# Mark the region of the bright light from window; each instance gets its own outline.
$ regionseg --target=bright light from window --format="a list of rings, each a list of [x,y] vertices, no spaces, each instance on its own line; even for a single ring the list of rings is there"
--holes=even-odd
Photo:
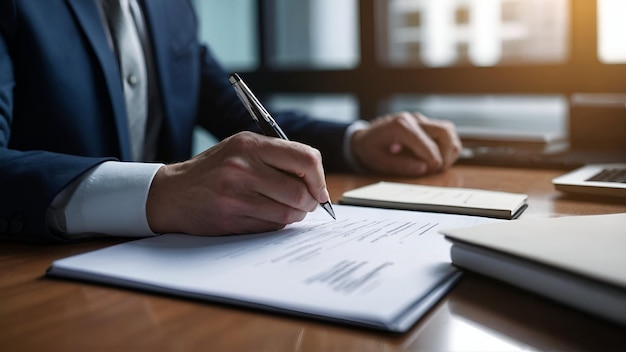
[[[358,1],[354,0],[273,0],[275,10],[273,28],[273,32],[269,33],[271,45],[269,56],[269,61],[271,65],[277,68],[342,69],[354,68],[359,63]]]
[[[386,26],[380,29],[383,34],[381,47],[386,49],[382,56],[388,63],[395,66],[420,65],[431,67],[441,67],[458,65],[491,66],[507,64],[520,64],[557,63],[564,62],[568,53],[568,34],[569,2],[565,0],[381,0],[383,7],[381,15],[387,18],[377,22]]]
[[[227,1],[219,0],[194,0],[200,23],[200,39],[207,43],[221,64],[228,70],[236,71],[241,70],[253,70],[258,66],[259,60],[257,53],[258,49],[256,33],[257,24],[256,17],[257,12],[256,1],[250,0]]]
[[[348,122],[355,121],[358,117],[358,105],[354,96],[346,94],[275,94],[269,99],[267,104],[270,110],[277,111],[291,110],[303,112],[315,117],[331,121]]]
[[[502,45],[500,35],[503,25],[500,20],[501,6],[500,0],[482,0],[478,6],[474,6],[473,16],[471,18],[474,25],[470,28],[469,51],[470,61],[477,66],[494,66],[502,59]]]
[[[626,63],[626,42],[624,39],[624,33],[626,33],[626,1],[622,0],[598,0],[597,4],[598,8],[598,56],[600,61],[607,64]]]

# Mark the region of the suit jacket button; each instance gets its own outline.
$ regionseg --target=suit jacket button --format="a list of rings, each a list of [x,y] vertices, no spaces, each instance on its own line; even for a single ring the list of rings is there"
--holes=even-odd
[[[133,74],[131,74],[127,77],[127,81],[129,85],[134,86],[138,83],[139,80],[137,76]]]
[[[0,219],[0,234],[4,234],[7,233],[9,225],[7,220],[5,219]]]
[[[19,219],[12,219],[9,226],[9,234],[15,235],[20,233],[23,229],[23,222]]]

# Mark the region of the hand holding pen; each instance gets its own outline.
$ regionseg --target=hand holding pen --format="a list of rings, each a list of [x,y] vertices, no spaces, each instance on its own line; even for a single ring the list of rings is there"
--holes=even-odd
[[[280,127],[255,96],[243,81],[237,74],[232,74],[229,79],[232,85],[236,91],[238,96],[250,114],[253,120],[257,123],[259,127],[265,135],[279,138],[285,140],[289,140]],[[328,201],[320,203],[320,206],[331,216],[336,219],[335,214],[329,199]]]
[[[250,131],[240,132],[224,139],[212,147],[188,160],[164,165],[157,170],[150,187],[146,205],[146,218],[151,231],[157,233],[181,233],[210,236],[267,232],[281,229],[289,224],[303,220],[309,212],[314,211],[322,202],[332,212],[326,185],[320,152],[310,146],[281,139],[286,138],[278,126],[262,117],[269,125],[261,124],[266,133],[283,138],[269,138]],[[266,111],[259,105],[251,104],[246,97],[247,109],[256,109],[255,118]]]

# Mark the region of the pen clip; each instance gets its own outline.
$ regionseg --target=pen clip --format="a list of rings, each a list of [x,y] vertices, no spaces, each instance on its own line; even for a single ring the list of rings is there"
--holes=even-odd
[[[241,80],[237,74],[232,74],[229,79],[238,96],[240,100],[244,105],[255,122],[259,123],[260,122],[258,118],[257,114],[253,108],[250,100],[244,89],[245,85]]]
[[[238,74],[234,73],[228,78],[237,93],[240,99],[252,117],[265,135],[277,137],[285,140],[289,140],[285,134],[269,113],[260,102],[239,76]]]

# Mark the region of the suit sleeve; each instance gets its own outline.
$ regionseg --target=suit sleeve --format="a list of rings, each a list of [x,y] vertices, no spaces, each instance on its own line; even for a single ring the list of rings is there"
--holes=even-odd
[[[46,224],[46,211],[53,199],[63,188],[92,167],[106,160],[105,158],[96,158],[80,157],[43,151],[22,151],[11,148],[11,126],[15,117],[14,112],[13,100],[16,87],[13,67],[14,63],[11,56],[12,46],[15,41],[15,9],[12,1],[1,1],[0,6],[0,237],[32,242],[61,242],[66,240],[50,232]]]

